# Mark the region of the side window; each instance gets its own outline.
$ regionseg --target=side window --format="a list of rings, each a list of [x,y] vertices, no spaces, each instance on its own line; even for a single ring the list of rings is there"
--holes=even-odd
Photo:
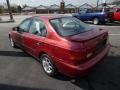
[[[41,36],[46,36],[47,34],[47,30],[44,23],[42,22],[40,22],[40,28]]]
[[[89,10],[88,8],[87,13],[92,13],[93,12],[90,8]]]
[[[25,20],[19,25],[20,30],[25,31],[23,32],[28,32],[29,27],[31,20],[29,19]]]
[[[33,20],[31,25],[30,28],[29,33],[41,36],[46,36],[47,32],[46,28],[43,22],[41,21]]]
[[[82,14],[86,13],[86,11],[87,10],[83,9],[78,12]]]

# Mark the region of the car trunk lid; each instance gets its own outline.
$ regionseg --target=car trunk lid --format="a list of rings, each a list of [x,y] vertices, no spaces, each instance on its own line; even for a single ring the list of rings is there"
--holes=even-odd
[[[82,43],[83,45],[82,49],[83,47],[86,51],[86,58],[89,58],[97,53],[105,47],[107,40],[108,36],[108,32],[107,31],[102,29],[97,29],[95,28],[86,32],[81,33],[77,35],[67,37],[67,39],[72,41],[76,43],[77,42],[78,43]],[[81,48],[82,47],[77,47],[77,49]]]

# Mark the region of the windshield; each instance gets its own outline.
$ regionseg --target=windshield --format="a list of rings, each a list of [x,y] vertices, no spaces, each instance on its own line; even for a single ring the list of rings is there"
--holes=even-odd
[[[61,17],[63,18],[59,18],[50,20],[50,22],[53,27],[59,35],[64,36],[69,36],[76,35],[81,33],[92,29],[90,26],[82,22],[78,19],[73,17]]]

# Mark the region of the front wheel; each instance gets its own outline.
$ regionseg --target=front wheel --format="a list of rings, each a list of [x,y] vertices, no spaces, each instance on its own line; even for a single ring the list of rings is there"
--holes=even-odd
[[[47,75],[51,76],[55,76],[56,74],[56,70],[55,65],[54,65],[52,60],[47,54],[43,54],[41,57],[41,62],[43,69]]]
[[[94,18],[93,20],[93,24],[98,25],[99,23],[99,19],[98,18]]]

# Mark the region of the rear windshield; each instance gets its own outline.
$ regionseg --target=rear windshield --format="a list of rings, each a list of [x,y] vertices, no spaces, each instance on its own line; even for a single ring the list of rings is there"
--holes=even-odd
[[[105,8],[103,9],[95,9],[94,12],[110,12],[110,9]]]
[[[61,17],[63,18],[59,18],[50,20],[50,22],[53,27],[59,35],[64,36],[70,36],[79,34],[83,32],[85,32],[92,29],[90,26],[82,22],[78,19],[73,17]]]

